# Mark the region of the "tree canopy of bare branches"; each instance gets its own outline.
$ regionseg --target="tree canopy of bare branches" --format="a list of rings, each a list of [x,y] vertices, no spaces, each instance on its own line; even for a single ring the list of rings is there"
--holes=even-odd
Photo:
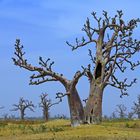
[[[22,99],[24,98],[22,96],[19,100],[19,103],[17,104],[13,104],[13,106],[14,108],[10,110],[13,111],[18,111],[19,109],[20,113],[20,116],[21,120],[24,120],[25,114],[26,116],[25,111],[26,109],[30,109],[29,110],[34,112],[34,107],[35,109],[34,103],[33,105],[32,101]]]
[[[126,112],[127,108],[122,104],[118,104],[120,105],[117,105],[117,107],[115,111],[118,115],[119,117],[119,118],[123,119],[126,118],[127,114]]]
[[[68,102],[70,111],[71,121],[72,126],[76,126],[85,121],[89,123],[100,123],[102,120],[102,101],[104,90],[107,86],[111,86],[120,90],[121,95],[119,96],[121,97],[124,95],[128,95],[128,88],[132,86],[136,82],[136,78],[129,82],[127,76],[126,78],[118,77],[118,73],[125,73],[127,69],[133,70],[140,65],[140,61],[133,58],[140,50],[140,41],[133,36],[134,31],[137,27],[140,20],[139,18],[135,19],[132,19],[127,22],[123,20],[123,14],[122,10],[118,10],[114,16],[110,17],[107,11],[103,11],[103,16],[98,17],[96,12],[92,12],[92,18],[96,24],[95,27],[92,24],[90,19],[88,17],[82,31],[86,34],[80,39],[76,38],[75,45],[72,44],[67,41],[66,43],[71,47],[73,51],[79,48],[86,46],[93,46],[89,50],[89,54],[88,54],[90,58],[92,63],[87,66],[89,67],[82,67],[82,71],[77,71],[73,76],[72,80],[69,80],[61,74],[54,71],[53,67],[54,63],[50,61],[50,57],[46,60],[39,56],[39,66],[34,66],[28,62],[25,58],[25,53],[19,39],[16,40],[15,47],[15,56],[13,59],[14,64],[20,67],[29,70],[35,73],[30,77],[30,85],[38,85],[47,82],[54,81],[58,81],[65,87],[66,93],[59,94],[59,96],[63,97],[66,95],[68,98]],[[90,84],[90,91],[89,96],[84,109],[79,95],[77,91],[76,86],[79,80],[83,75],[87,76],[89,80]]]
[[[140,63],[139,58],[137,61],[134,57],[140,50],[140,40],[137,40],[133,35],[134,31],[140,21],[139,17],[136,19],[132,19],[127,22],[125,22],[123,18],[123,14],[122,10],[118,10],[116,14],[112,17],[109,16],[108,12],[104,11],[102,17],[98,17],[96,12],[92,12],[92,18],[96,25],[92,27],[91,21],[88,17],[86,21],[82,30],[85,34],[81,39],[76,38],[75,44],[70,43],[67,41],[66,43],[71,47],[73,51],[79,48],[86,46],[92,46],[89,50],[89,54],[94,69],[93,71],[90,64],[86,69],[86,75],[90,82],[90,94],[87,102],[86,109],[86,119],[89,123],[100,122],[102,113],[102,99],[104,88],[109,85],[114,87],[120,90],[121,96],[128,95],[127,88],[132,86],[136,81],[136,77],[129,83],[127,77],[123,79],[118,77],[118,73],[125,73],[126,69],[130,68],[130,70],[134,70]],[[93,54],[93,50],[97,50],[94,52]]]
[[[62,103],[62,96],[61,98],[58,96],[56,97],[60,99],[56,102],[52,103],[51,99],[46,98],[48,97],[48,94],[46,93],[42,93],[42,95],[40,95],[41,102],[40,100],[39,107],[41,107],[43,110],[43,115],[45,120],[48,121],[49,117],[49,111],[51,107],[60,103],[61,101]]]

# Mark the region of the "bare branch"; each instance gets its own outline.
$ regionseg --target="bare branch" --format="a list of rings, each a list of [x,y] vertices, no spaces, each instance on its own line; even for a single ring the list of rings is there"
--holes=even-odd
[[[85,69],[83,69],[82,73],[81,71],[77,71],[75,74],[73,79],[72,80],[72,86],[74,89],[79,80],[85,73]]]
[[[85,72],[85,76],[89,78],[87,79],[91,82],[93,78],[93,75],[91,70],[91,66],[90,63],[87,67],[86,69],[83,65],[82,68],[83,68]]]
[[[137,79],[136,78],[128,84],[127,79],[126,77],[123,81],[119,81],[114,75],[111,75],[111,82],[108,82],[107,84],[119,89],[120,89],[121,93],[120,97],[122,97],[124,95],[128,95],[127,90],[127,88],[133,86],[131,85],[135,84]]]
[[[71,47],[72,48],[72,52],[73,51],[79,48],[87,45],[91,43],[96,43],[96,41],[95,40],[85,41],[85,40],[84,36],[80,42],[76,37],[76,45],[73,45],[67,41],[66,40],[67,45]]]
[[[93,64],[97,63],[96,62],[96,57],[93,57],[91,49],[89,49],[89,54],[88,54],[90,57]]]
[[[48,60],[44,61],[41,56],[39,59],[39,64],[41,67],[32,66],[31,64],[28,64],[26,59],[24,59],[25,52],[22,52],[23,46],[20,45],[20,40],[18,39],[16,40],[15,49],[15,54],[17,58],[12,58],[14,62],[14,64],[18,66],[26,69],[30,71],[33,71],[39,73],[36,75],[37,74],[33,74],[30,78],[30,84],[33,85],[35,84],[36,85],[49,81],[59,81],[64,85],[66,85],[67,81],[67,79],[61,74],[56,73],[53,71],[52,70],[52,64],[53,66],[54,62],[49,63],[50,59],[46,59]]]
[[[62,98],[66,96],[69,96],[71,94],[69,93],[65,93],[60,92],[56,93],[56,100],[57,98],[61,100],[59,101],[62,101]]]
[[[101,16],[99,19],[96,15],[96,12],[93,12],[91,13],[95,20],[97,21],[99,30],[101,29],[101,18],[102,20]]]

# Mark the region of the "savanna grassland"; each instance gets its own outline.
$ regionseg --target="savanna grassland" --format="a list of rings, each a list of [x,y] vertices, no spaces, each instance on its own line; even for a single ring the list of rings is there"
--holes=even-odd
[[[72,128],[70,124],[69,120],[53,120],[46,123],[41,121],[0,121],[0,140],[140,140],[140,120],[128,121],[129,120],[121,121],[104,121],[102,124],[98,125],[87,125],[89,124],[78,126],[80,127]]]

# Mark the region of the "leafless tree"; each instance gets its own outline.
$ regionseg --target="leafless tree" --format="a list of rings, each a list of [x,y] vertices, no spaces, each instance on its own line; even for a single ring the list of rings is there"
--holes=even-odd
[[[22,68],[26,69],[30,71],[35,72],[30,78],[30,85],[38,85],[47,82],[54,81],[58,81],[65,87],[66,93],[62,95],[65,96],[67,96],[68,100],[69,107],[70,111],[71,121],[71,125],[74,126],[80,125],[80,123],[83,123],[84,117],[84,112],[82,104],[76,88],[76,86],[80,77],[84,75],[85,71],[84,69],[82,72],[78,71],[75,74],[72,80],[69,80],[64,77],[63,74],[56,73],[52,68],[54,62],[50,62],[50,58],[45,61],[42,57],[39,57],[39,67],[31,65],[33,64],[28,63],[26,59],[24,58],[25,52],[23,52],[23,47],[20,43],[20,41],[21,40],[17,39],[15,45],[15,58],[13,58],[14,64]]]
[[[9,119],[9,115],[6,113],[2,115],[4,119],[5,120]]]
[[[116,119],[117,118],[115,110],[111,115],[111,119]]]
[[[85,112],[85,120],[89,123],[100,123],[102,119],[102,100],[104,89],[109,85],[114,87],[118,89],[120,89],[121,95],[121,97],[128,94],[127,89],[127,88],[132,86],[135,82],[136,84],[136,79],[134,79],[129,83],[127,78],[124,78],[123,80],[118,77],[118,72],[120,75],[120,72],[124,73],[127,68],[130,68],[130,70],[134,70],[139,64],[140,66],[140,61],[133,58],[138,51],[139,53],[140,47],[140,41],[136,39],[134,39],[133,32],[134,30],[137,26],[140,21],[140,19],[132,19],[126,23],[123,19],[123,13],[121,10],[116,12],[118,13],[113,17],[111,18],[106,11],[103,11],[103,16],[98,18],[96,12],[93,12],[92,15],[93,20],[97,23],[93,28],[90,21],[88,17],[86,21],[82,30],[85,32],[86,36],[81,39],[76,38],[76,42],[74,45],[68,42],[67,43],[72,49],[73,50],[86,46],[90,46],[93,48],[89,49],[89,55],[91,59],[93,66],[93,71],[90,64],[89,66],[88,64],[88,68],[86,68],[86,75],[88,78],[90,82],[90,92],[88,100],[86,105]],[[92,50],[97,50],[93,52]],[[84,66],[83,69],[85,69]]]
[[[127,114],[128,119],[132,119],[134,115],[134,114],[133,110],[132,112],[128,112],[128,116]]]
[[[17,104],[13,104],[13,106],[14,108],[10,110],[13,111],[18,111],[19,109],[20,113],[20,116],[21,120],[24,120],[25,114],[26,116],[25,111],[26,109],[30,109],[29,110],[34,112],[34,107],[35,109],[34,103],[33,105],[32,101],[24,100],[22,96],[19,100],[19,103]]]
[[[118,104],[115,112],[118,114],[119,118],[123,119],[127,117],[127,113],[126,112],[127,108],[122,104],[119,104],[119,106]]]
[[[43,110],[43,116],[46,121],[48,121],[49,117],[49,111],[51,107],[55,105],[60,103],[62,100],[63,99],[59,98],[59,101],[52,103],[51,99],[46,98],[48,97],[48,94],[44,93],[42,93],[41,97],[40,95],[41,102],[40,100],[39,107],[41,107]]]
[[[133,112],[138,115],[138,119],[140,119],[140,95],[138,95],[137,100],[137,102],[134,102],[134,104],[132,108]]]

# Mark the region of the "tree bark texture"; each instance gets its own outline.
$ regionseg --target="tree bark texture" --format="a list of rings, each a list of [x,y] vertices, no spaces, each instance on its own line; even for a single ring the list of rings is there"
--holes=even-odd
[[[89,98],[86,104],[85,111],[85,122],[91,124],[89,123],[93,123],[97,124],[101,122],[102,118],[102,104],[103,90],[100,84],[99,85],[97,81],[92,81],[90,85],[90,93]]]
[[[94,79],[93,77],[90,81],[90,91],[87,103],[86,102],[85,113],[85,122],[91,124],[89,123],[93,123],[97,124],[101,122],[102,120],[102,105],[103,89],[102,78],[103,72],[103,68],[104,68],[101,62],[98,62],[96,66],[95,71],[93,75],[94,75]]]
[[[70,93],[67,97],[68,97],[68,101],[70,112],[71,122],[71,126],[75,127],[78,126],[83,123],[84,119],[84,111],[83,106],[81,102],[80,98],[76,89],[77,88],[73,88],[67,91]]]

